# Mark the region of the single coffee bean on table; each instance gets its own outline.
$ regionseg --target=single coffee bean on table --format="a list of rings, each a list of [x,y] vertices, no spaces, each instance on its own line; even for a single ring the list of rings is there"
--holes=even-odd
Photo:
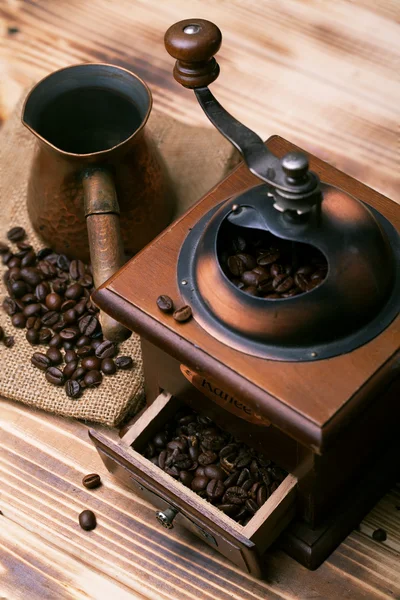
[[[71,398],[73,399],[77,398],[81,395],[82,391],[81,385],[78,381],[69,379],[66,383],[65,386],[66,395]]]
[[[79,516],[79,524],[82,529],[86,531],[89,531],[94,530],[97,524],[96,517],[92,510],[85,509],[87,510],[82,511]]]
[[[21,227],[17,226],[15,226],[8,231],[7,236],[7,237],[10,241],[15,243],[24,239],[26,234],[25,229]]]
[[[85,488],[90,489],[95,489],[101,486],[101,476],[96,473],[90,473],[92,474],[85,475],[82,480],[82,483]]]
[[[207,417],[199,415],[187,408],[182,408],[165,426],[149,440],[143,452],[144,456],[157,466],[212,504],[240,524],[245,525],[278,487],[285,477],[287,473],[269,460],[257,454],[230,434],[222,430]]]

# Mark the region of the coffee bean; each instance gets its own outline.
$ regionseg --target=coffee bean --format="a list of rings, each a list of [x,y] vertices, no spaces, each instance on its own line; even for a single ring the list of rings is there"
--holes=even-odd
[[[98,358],[94,356],[88,356],[84,358],[83,358],[80,365],[88,371],[97,370],[98,372],[101,368],[101,360]]]
[[[79,338],[79,329],[71,326],[65,328],[60,331],[60,337],[61,337],[63,341],[67,341],[71,342],[77,338],[78,336]]]
[[[198,461],[200,465],[205,466],[212,464],[217,458],[217,454],[211,451],[206,451],[202,453],[198,456]]]
[[[244,262],[237,256],[239,255],[235,255],[230,257],[229,257],[227,262],[229,270],[230,270],[231,274],[237,277],[241,277],[246,270],[246,268]]]
[[[7,265],[10,259],[11,260],[13,258],[13,254],[11,252],[7,252],[2,255],[2,261],[3,265]]]
[[[87,336],[82,336],[78,338],[78,339],[75,343],[76,347],[79,348],[86,345],[90,345],[91,343],[91,339]]]
[[[219,498],[222,497],[225,491],[225,487],[221,480],[217,479],[212,479],[208,484],[206,489],[207,495],[211,500],[214,500]]]
[[[55,266],[50,262],[47,259],[45,260],[38,261],[37,268],[40,273],[42,277],[42,278],[49,279],[55,278],[57,274],[57,270]],[[54,285],[53,288],[54,290]]]
[[[37,303],[37,299],[35,295],[32,293],[27,293],[29,294],[25,294],[21,299],[21,302],[25,303],[23,304],[28,304]]]
[[[84,378],[84,382],[87,387],[90,388],[98,387],[101,384],[102,380],[102,375],[100,371],[96,370],[92,370],[88,372],[87,372]]]
[[[223,502],[235,504],[243,504],[245,500],[246,500],[248,496],[247,492],[238,486],[234,486],[227,489],[224,495]]]
[[[101,359],[110,358],[111,358],[116,355],[115,354],[115,345],[111,342],[107,340],[105,340],[100,344],[98,345],[95,351],[96,358],[97,357]]]
[[[94,350],[91,345],[87,345],[89,346],[83,346],[78,348],[77,351],[77,355],[82,358],[90,356],[94,354]]]
[[[232,473],[225,479],[224,480],[224,484],[227,489],[236,485],[239,477],[240,475],[240,471],[236,471]]]
[[[235,460],[234,464],[236,468],[241,469],[244,467],[246,467],[251,463],[252,457],[250,453],[245,453],[240,455],[235,459]]]
[[[59,313],[55,311],[49,311],[43,315],[42,318],[42,322],[44,326],[48,327],[52,327],[59,321],[60,317]]]
[[[377,528],[379,529],[374,530],[372,536],[372,538],[376,541],[382,542],[386,540],[387,538],[387,534],[385,530],[381,528]]]
[[[75,283],[67,287],[67,288],[65,292],[65,298],[70,299],[76,300],[80,298],[83,292],[83,288],[79,283]]]
[[[163,312],[168,313],[173,311],[174,305],[172,300],[169,296],[165,295],[160,295],[157,299],[156,303],[157,303],[158,308]]]
[[[179,477],[181,481],[185,486],[190,487],[194,478],[193,474],[188,471],[183,470],[181,471],[180,472]]]
[[[65,282],[61,280],[53,280],[52,287],[53,285],[53,292],[59,294],[59,295],[63,295],[65,292],[67,286]]]
[[[120,356],[115,359],[115,363],[118,369],[126,370],[132,368],[133,364],[133,361],[131,357],[127,356]]]
[[[238,486],[242,486],[245,482],[246,481],[251,477],[249,469],[245,468],[243,468],[240,472],[240,474],[237,483]]]
[[[192,310],[190,306],[186,305],[174,311],[173,316],[174,320],[178,322],[185,322],[189,320],[192,316]]]
[[[86,315],[81,318],[79,322],[79,330],[81,334],[89,336],[93,335],[97,329],[99,325],[98,320],[95,316],[90,315]]]
[[[44,371],[45,371],[51,366],[51,362],[49,358],[44,354],[39,352],[35,352],[32,356],[31,359],[31,363],[36,367]]]
[[[274,289],[277,293],[281,293],[289,291],[293,286],[294,285],[294,281],[292,277],[286,274],[282,274],[275,277],[272,284]]]
[[[74,309],[76,304],[74,300],[66,300],[62,303],[61,308],[61,312],[66,312],[72,309]],[[77,316],[77,313],[76,314]]]
[[[81,382],[83,382],[85,376],[87,372],[86,371],[86,370],[79,366],[71,376],[71,379],[74,380]],[[72,363],[67,363],[70,364]],[[64,369],[65,370],[66,366]]]
[[[191,489],[196,492],[198,492],[206,489],[208,484],[209,480],[207,477],[203,476],[196,476],[192,481],[191,485]]]
[[[260,279],[260,275],[259,274],[254,272],[255,271],[246,271],[242,274],[241,278],[242,282],[247,286],[253,286],[257,287],[259,283]]]
[[[82,529],[86,531],[90,531],[96,528],[97,523],[95,514],[90,510],[85,510],[79,514],[79,524]]]
[[[36,286],[35,291],[35,295],[38,301],[41,302],[45,302],[47,296],[50,292],[50,287],[48,283],[46,282],[41,282]]]
[[[62,386],[65,382],[65,378],[61,370],[54,366],[48,368],[45,375],[47,380],[48,381],[54,385],[58,386]]]
[[[36,256],[35,252],[32,250],[28,252],[21,258],[20,265],[22,267],[27,267],[32,266],[35,264],[36,260]],[[9,262],[7,266],[11,266]]]
[[[70,324],[74,324],[76,321],[78,316],[75,310],[73,309],[69,309],[63,313],[65,323]]]
[[[115,363],[112,358],[106,358],[101,361],[101,371],[106,375],[111,375],[115,373],[117,369]]]
[[[73,360],[69,362],[68,362],[64,368],[63,369],[63,373],[65,377],[65,379],[69,379],[72,378],[78,367],[79,361],[77,360]],[[81,370],[85,373],[87,372],[83,369]]]
[[[4,337],[4,330],[2,326],[0,326],[0,341],[2,341]]]
[[[83,315],[86,311],[86,303],[87,303],[86,299],[82,299],[84,300],[81,300],[75,304],[74,308],[78,315],[79,316],[83,316]]]
[[[7,254],[5,253],[9,252],[9,246],[3,242],[0,242],[0,255]]]
[[[14,298],[20,298],[30,291],[29,290],[27,283],[24,281],[18,280],[16,281],[11,283],[9,288],[11,293]]]
[[[24,228],[18,226],[11,228],[7,233],[7,237],[10,241],[15,243],[24,239],[26,234]]]
[[[13,326],[17,328],[24,328],[26,323],[26,318],[24,314],[19,312],[13,315],[11,319]]]
[[[3,343],[5,347],[10,348],[14,346],[15,344],[15,340],[14,336],[8,335],[10,336],[4,336],[3,339]]]
[[[101,338],[93,339],[88,338],[89,340],[88,344],[92,347],[93,350],[96,350],[98,346],[102,343],[103,340]],[[81,336],[85,338],[88,336]]]
[[[26,331],[26,336],[25,336],[27,340],[30,344],[34,345],[39,343],[39,332],[35,329],[30,329]]]
[[[71,278],[75,280],[79,279],[85,275],[85,267],[84,263],[80,260],[72,260],[69,266],[69,273]]]
[[[65,386],[65,391],[67,396],[73,399],[80,397],[82,393],[82,389],[80,384],[78,381],[69,379],[66,383]]]
[[[50,360],[53,365],[58,365],[63,361],[63,357],[59,349],[58,349],[54,347],[51,347],[47,350],[46,355]]]
[[[192,462],[190,458],[187,454],[179,453],[178,453],[173,460],[173,464],[179,469],[183,469],[184,470],[188,469],[192,466]]]
[[[82,480],[82,485],[87,489],[95,489],[101,486],[101,480],[100,475],[99,475],[95,473],[90,473],[92,474],[85,475]]]
[[[260,507],[264,504],[268,497],[268,493],[266,488],[265,485],[261,485],[258,490],[257,493],[256,500],[259,507]]]
[[[38,260],[42,260],[52,253],[52,251],[50,248],[44,247],[46,248],[43,248],[37,252],[37,258]]]
[[[52,292],[46,296],[45,303],[47,307],[50,311],[60,311],[63,301],[60,295],[56,293]]]
[[[245,507],[251,514],[255,514],[257,511],[259,507],[258,505],[253,499],[249,498],[250,499],[247,499],[245,503]]]
[[[72,361],[77,361],[78,359],[78,357],[75,351],[73,350],[66,350],[64,358],[66,363],[68,363]]]
[[[271,248],[270,250],[259,255],[257,259],[257,264],[261,266],[271,265],[272,264],[277,262],[280,257],[280,250]]]
[[[19,268],[21,265],[21,259],[17,257],[15,255],[8,261],[7,265],[10,270],[12,269]]]
[[[62,270],[67,272],[69,271],[70,261],[65,255],[61,254],[60,254],[57,259],[57,267]]]
[[[28,284],[34,287],[36,287],[42,280],[42,276],[38,269],[34,267],[25,267],[21,269],[20,273],[23,280]]]
[[[62,345],[63,341],[59,334],[55,334],[51,339],[49,342],[49,346],[52,347],[60,348]]]
[[[6,297],[3,302],[2,306],[7,315],[11,316],[18,312],[18,308],[16,304],[15,300],[8,297]]]
[[[87,288],[91,288],[93,285],[93,278],[90,274],[86,273],[85,275],[78,280],[78,282],[82,287]]]
[[[300,289],[300,290],[304,292],[308,290],[310,282],[306,275],[302,273],[296,273],[296,274],[294,278],[295,283]]]
[[[235,517],[239,511],[240,509],[238,505],[232,504],[220,504],[219,503],[218,508],[227,515],[231,517]]]
[[[23,313],[26,318],[34,316],[34,317],[38,317],[41,313],[42,312],[42,308],[41,304],[37,303],[33,303],[35,304],[29,304],[24,308]]]

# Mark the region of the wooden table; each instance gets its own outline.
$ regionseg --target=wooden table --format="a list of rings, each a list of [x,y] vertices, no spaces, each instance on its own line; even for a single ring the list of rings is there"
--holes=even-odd
[[[338,0],[329,3],[322,0],[252,1],[203,0],[158,2],[150,0],[0,0],[0,115],[4,120],[11,112],[24,88],[50,71],[69,64],[90,61],[112,62],[136,70],[151,86],[157,108],[187,123],[208,126],[191,93],[180,88],[171,77],[172,61],[163,48],[162,35],[174,21],[196,15],[215,21],[223,29],[224,39],[219,58],[222,73],[211,89],[231,112],[265,137],[277,132],[385,194],[398,201],[400,80],[398,76],[400,27],[400,5],[398,0]],[[262,582],[248,578],[185,530],[166,532],[155,523],[154,509],[122,487],[106,473],[87,435],[87,425],[33,411],[4,400],[0,405],[0,553],[0,597],[8,600],[111,599],[218,599],[252,600],[268,598],[359,599],[400,598],[400,489],[394,489],[316,572],[309,572],[275,548],[267,554],[267,580]],[[92,508],[98,516],[98,529],[89,533],[80,530],[76,517],[83,508]],[[85,491],[80,482],[83,475],[94,470],[102,474],[104,485],[96,491]],[[380,526],[388,532],[384,543],[372,541],[372,532]]]

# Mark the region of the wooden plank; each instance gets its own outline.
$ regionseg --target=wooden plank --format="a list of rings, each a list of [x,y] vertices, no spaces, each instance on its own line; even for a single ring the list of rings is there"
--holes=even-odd
[[[322,0],[294,0],[284,3],[267,0],[232,1],[192,0],[189,10],[185,0],[158,3],[155,11],[153,1],[125,0],[60,0],[53,2],[42,0],[2,2],[0,13],[4,42],[0,50],[0,114],[5,118],[11,111],[24,88],[51,71],[69,64],[91,61],[110,62],[134,69],[149,83],[153,91],[157,108],[183,121],[203,125],[206,120],[190,92],[183,90],[172,78],[172,61],[163,48],[164,31],[175,21],[193,15],[204,16],[216,22],[223,30],[224,40],[220,53],[221,77],[213,85],[214,93],[230,111],[265,138],[275,133],[287,138],[391,197],[397,197],[398,133],[398,110],[400,91],[398,76],[400,21],[400,6],[397,0],[338,0],[328,5]]]
[[[5,519],[28,531],[25,551],[23,531],[13,546],[13,529],[0,527],[0,564],[4,565],[6,555],[15,573],[30,585],[40,585],[44,563],[33,562],[36,535],[40,556],[54,556],[53,569],[64,569],[63,581],[78,586],[75,561],[79,561],[80,581],[97,581],[96,574],[101,572],[112,591],[112,584],[153,600],[196,598],[200,599],[249,600],[272,598],[338,598],[350,600],[400,597],[399,555],[395,549],[400,543],[400,512],[395,507],[399,501],[398,489],[387,496],[363,523],[361,527],[387,526],[389,544],[375,542],[365,533],[355,531],[316,572],[309,572],[280,551],[272,550],[267,553],[267,581],[258,581],[246,576],[185,529],[167,531],[158,526],[154,518],[154,508],[121,486],[107,473],[87,436],[87,428],[84,424],[41,413],[3,400],[0,406],[0,508]],[[83,532],[77,524],[77,516],[83,508],[92,508],[98,517],[98,528],[91,533]],[[80,483],[83,474],[96,471],[102,475],[103,487],[93,491],[85,490]],[[17,590],[1,594],[11,600],[22,598],[25,589],[17,584]],[[97,427],[99,431],[115,441],[118,433]],[[96,600],[112,597],[91,595],[84,587],[87,597]],[[70,598],[61,592],[51,598]]]

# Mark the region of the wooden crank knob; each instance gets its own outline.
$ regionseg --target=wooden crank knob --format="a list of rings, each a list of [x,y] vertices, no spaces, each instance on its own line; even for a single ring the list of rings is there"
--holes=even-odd
[[[220,29],[210,21],[202,19],[187,19],[174,24],[167,31],[164,38],[166,50],[176,61],[173,73],[175,79],[183,86],[189,88],[195,88],[207,86],[219,76],[219,66],[214,57],[221,45],[222,37]]]

